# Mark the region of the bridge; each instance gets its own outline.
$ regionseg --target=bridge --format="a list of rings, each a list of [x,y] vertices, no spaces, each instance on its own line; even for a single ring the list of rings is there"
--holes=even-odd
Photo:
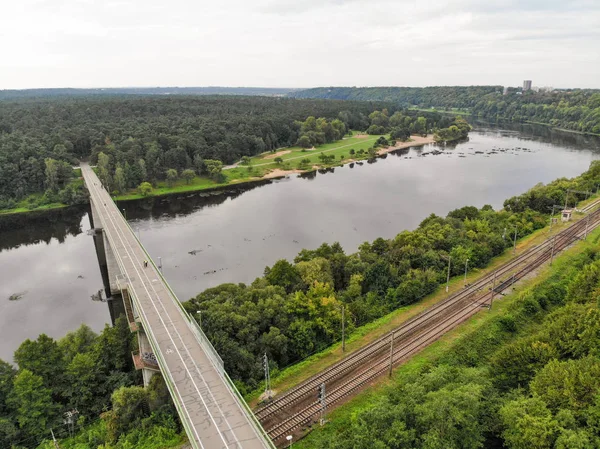
[[[81,171],[90,195],[93,224],[97,233],[101,234],[97,248],[106,259],[111,293],[122,295],[128,320],[132,331],[138,332],[140,352],[133,355],[136,367],[142,369],[145,386],[154,373],[160,371],[169,390],[193,449],[209,449],[232,448],[257,449],[274,448],[274,446],[224,370],[222,361],[194,319],[186,312],[152,260],[89,165],[81,164]]]

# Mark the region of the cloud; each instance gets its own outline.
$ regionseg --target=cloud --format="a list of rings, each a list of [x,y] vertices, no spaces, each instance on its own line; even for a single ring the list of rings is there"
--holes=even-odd
[[[216,2],[189,0],[145,0],[114,0],[103,2],[88,0],[23,0],[5,5],[7,20],[0,29],[0,88],[176,85],[185,86],[207,85],[307,87],[323,85],[417,85],[493,84],[518,85],[526,78],[534,80],[534,84],[562,87],[600,87],[598,52],[600,45],[600,2],[583,0],[566,1],[546,0],[450,0],[443,2],[419,2],[399,0],[223,0]]]

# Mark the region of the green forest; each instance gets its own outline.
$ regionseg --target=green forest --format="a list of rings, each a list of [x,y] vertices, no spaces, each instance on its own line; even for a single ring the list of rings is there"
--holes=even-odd
[[[539,185],[519,197],[507,199],[504,210],[494,211],[489,205],[479,209],[469,206],[452,211],[445,218],[433,215],[427,218],[414,231],[403,231],[391,240],[381,239],[363,243],[355,254],[346,254],[339,243],[325,244],[314,250],[302,250],[292,262],[281,260],[266,269],[263,277],[255,280],[251,285],[225,284],[206,290],[184,304],[193,317],[202,310],[202,326],[224,361],[226,369],[232,378],[239,382],[240,391],[247,392],[259,386],[263,376],[261,354],[267,353],[274,373],[281,369],[327,347],[341,338],[341,307],[345,307],[349,330],[370,322],[402,306],[414,303],[433,291],[445,280],[449,256],[451,260],[451,275],[463,274],[467,258],[471,267],[483,267],[512,244],[515,228],[519,239],[549,224],[550,210],[547,205],[564,203],[567,189],[585,191],[592,189],[600,182],[600,161],[592,163],[588,171],[573,179],[559,179],[545,186]],[[586,195],[569,193],[569,205],[584,199]],[[516,202],[519,208],[509,207]]]
[[[138,347],[125,316],[118,319],[114,327],[107,326],[99,335],[84,325],[57,341],[43,334],[35,340],[27,340],[14,352],[14,362],[18,365],[18,370],[8,363],[0,360],[0,448],[35,448],[41,443],[43,448],[55,448],[42,442],[51,440],[50,428],[60,439],[75,435],[69,442],[70,447],[95,449],[158,448],[171,446],[182,440],[180,424],[161,376],[154,376],[149,387],[145,389],[140,386],[141,376],[133,367],[131,352]]]
[[[49,198],[38,198],[38,203],[50,203],[62,198],[55,198],[66,185],[59,183],[59,190],[53,191],[47,183],[46,164],[47,159],[74,165],[81,159],[90,159],[95,164],[100,153],[107,154],[111,167],[111,175],[115,174],[117,162],[121,164],[128,181],[135,180],[137,186],[140,182],[157,178],[166,179],[168,169],[181,171],[197,166],[203,166],[203,160],[217,160],[224,164],[233,163],[245,155],[250,156],[297,143],[299,129],[296,121],[303,120],[312,115],[333,120],[343,111],[350,127],[384,104],[365,102],[334,102],[322,100],[303,100],[263,97],[219,96],[106,96],[79,97],[60,96],[40,99],[5,100],[0,102],[0,208],[11,208],[27,195],[48,191]]]
[[[454,342],[450,339],[447,347],[405,370],[401,368],[391,383],[345,406],[330,424],[315,432],[299,443],[299,448],[348,449],[473,449],[484,448],[527,449],[592,449],[600,447],[600,315],[598,299],[600,288],[600,256],[598,244],[600,233],[595,231],[592,241],[562,257],[543,275],[544,279],[501,300],[508,302],[502,312],[491,316],[483,325],[461,332]]]
[[[391,102],[402,108],[418,107],[423,108],[437,108],[441,110],[466,110],[474,117],[492,121],[505,121],[538,123],[564,129],[587,133],[600,134],[600,91],[591,89],[556,90],[551,92],[539,92],[529,91],[523,92],[519,89],[509,89],[508,94],[503,96],[503,86],[440,86],[422,88],[400,87],[375,87],[369,88],[337,87],[309,89],[290,93],[294,98],[317,98],[343,100],[382,101]]]
[[[304,148],[334,142],[341,139],[351,130],[380,134],[391,133],[393,139],[405,140],[413,133],[423,133],[440,130],[444,141],[465,137],[469,127],[464,121],[443,114],[411,111],[400,112],[392,105],[381,102],[364,102],[233,96],[110,96],[56,97],[0,101],[0,209],[32,209],[51,204],[80,204],[88,201],[77,171],[69,170],[82,159],[98,165],[98,174],[112,193],[122,193],[135,189],[145,196],[159,181],[171,186],[180,179],[189,182],[200,175],[209,185],[228,181],[223,172],[224,166],[265,152],[296,145]]]

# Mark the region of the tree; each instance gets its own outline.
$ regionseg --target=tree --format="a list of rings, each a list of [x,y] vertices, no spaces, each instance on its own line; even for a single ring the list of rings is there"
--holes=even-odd
[[[11,444],[17,440],[18,434],[18,430],[11,420],[4,418],[0,417],[0,447],[10,448],[17,447]]]
[[[195,174],[194,170],[190,169],[184,169],[182,173],[182,177],[185,179],[186,183],[186,184],[190,184],[193,179],[195,178]]]
[[[296,263],[296,268],[305,284],[310,286],[316,282],[328,283],[331,286],[333,286],[333,278],[329,261],[322,257],[316,257],[309,261]]]
[[[11,364],[7,363],[0,359],[0,416],[5,415],[7,412],[6,405],[8,396],[12,388],[13,380],[16,374],[16,371]]]
[[[84,353],[92,350],[98,336],[90,327],[83,323],[76,331],[67,333],[67,335],[58,341],[58,345],[64,356],[65,363],[70,363],[73,358],[79,353]]]
[[[312,144],[310,139],[307,135],[303,135],[297,140],[296,145],[302,148],[308,148],[312,147]]]
[[[500,409],[499,414],[505,429],[502,434],[508,449],[551,449],[559,429],[558,423],[552,416],[545,403],[540,398],[527,398],[521,397],[507,403]]]
[[[63,354],[55,340],[44,334],[40,334],[37,340],[25,340],[14,353],[14,358],[20,370],[27,370],[43,379],[45,386],[51,388],[56,392],[61,392],[63,385],[64,360]]]
[[[112,183],[110,156],[102,152],[98,153],[98,163],[97,165],[99,178],[105,187],[107,191],[111,191]]]
[[[77,408],[82,414],[87,415],[91,413],[94,408],[95,398],[99,381],[99,375],[95,353],[77,353],[66,369],[66,376],[67,380],[66,395],[69,399],[69,405],[74,408]]]
[[[482,411],[483,387],[474,383],[456,386],[450,385],[436,391],[432,391],[426,394],[424,402],[416,407],[415,413],[419,422],[419,428],[427,430],[421,435],[424,448],[465,449],[477,449],[482,447],[484,429],[480,422]]]
[[[52,191],[56,192],[59,187],[58,162],[51,158],[45,158],[45,177],[46,175],[45,182],[46,188]]]
[[[148,178],[148,176],[146,168],[146,164],[143,158],[138,160],[138,165],[140,177],[142,182],[147,180]]]
[[[116,441],[120,435],[133,428],[140,420],[148,415],[148,410],[147,403],[148,399],[146,390],[142,387],[136,386],[131,387],[121,387],[112,394],[112,410],[108,413],[107,425],[108,431],[111,441]]]
[[[178,175],[177,170],[173,169],[168,169],[166,172],[166,176],[167,184],[169,187],[173,187],[178,178]]]
[[[272,268],[265,268],[265,278],[270,284],[284,287],[287,293],[302,289],[304,286],[301,276],[296,267],[283,258],[274,264]]]
[[[207,171],[210,178],[217,182],[224,182],[224,176],[222,173],[223,163],[218,160],[213,160],[207,159],[203,161]]]
[[[274,157],[274,162],[278,164],[279,166],[282,162],[283,164],[283,159],[280,157],[276,157],[275,159]]]
[[[126,182],[125,175],[123,167],[119,164],[117,164],[117,167],[115,171],[114,180],[114,188],[120,193],[124,193],[126,187]]]
[[[148,182],[143,182],[138,186],[138,190],[141,195],[145,197],[151,194],[153,189],[151,184]]]
[[[8,399],[9,405],[16,411],[16,415],[19,426],[27,435],[34,437],[38,437],[47,432],[48,425],[52,422],[56,408],[52,400],[50,389],[45,387],[41,376],[36,375],[27,369],[21,369],[15,378],[13,384],[13,388]]]
[[[242,165],[246,165],[246,166],[250,165],[251,161],[251,158],[248,156],[242,156],[240,163]]]
[[[530,385],[531,390],[534,395],[541,398],[548,406],[549,410],[556,411],[563,408],[579,412],[592,405],[595,395],[600,391],[600,360],[593,356],[589,356],[582,359],[562,361],[552,360],[537,373]]]
[[[427,119],[424,117],[418,117],[415,123],[414,124],[414,132],[418,134],[426,134],[427,132]]]

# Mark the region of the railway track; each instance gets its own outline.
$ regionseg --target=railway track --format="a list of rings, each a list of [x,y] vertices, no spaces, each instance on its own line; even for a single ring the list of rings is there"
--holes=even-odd
[[[256,415],[276,443],[281,441],[283,437],[310,423],[320,412],[321,405],[317,400],[317,388],[324,382],[327,387],[327,405],[336,403],[352,394],[363,386],[385,373],[390,368],[390,347],[393,343],[391,362],[393,366],[405,360],[480,310],[482,306],[491,306],[493,298],[550,259],[556,253],[562,250],[600,224],[600,211],[588,213],[588,218],[581,220],[540,244],[529,249],[492,272],[485,275],[470,285],[412,318],[396,329],[350,355],[280,396],[270,403],[256,410]],[[598,205],[599,201],[590,206]]]

